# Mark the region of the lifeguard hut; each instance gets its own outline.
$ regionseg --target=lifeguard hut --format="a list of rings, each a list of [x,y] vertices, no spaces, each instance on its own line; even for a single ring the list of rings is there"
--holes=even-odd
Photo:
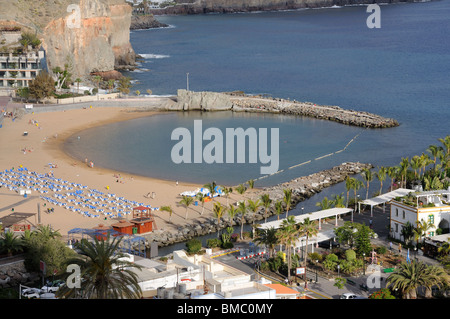
[[[133,234],[140,234],[150,232],[157,229],[154,217],[151,208],[143,206],[134,207],[132,213],[132,218],[129,222],[134,224],[133,230]]]

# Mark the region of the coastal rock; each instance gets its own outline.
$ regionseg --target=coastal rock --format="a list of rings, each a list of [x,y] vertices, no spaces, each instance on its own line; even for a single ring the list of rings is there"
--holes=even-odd
[[[131,18],[131,21],[130,30],[139,30],[144,29],[159,28],[168,27],[168,25],[160,22],[151,14],[147,15],[137,15],[133,14]]]
[[[211,92],[195,92],[182,89],[177,90],[177,103],[175,107],[177,109],[186,111],[189,110],[212,111],[216,111],[231,110],[232,106],[231,100],[229,95],[221,93]]]

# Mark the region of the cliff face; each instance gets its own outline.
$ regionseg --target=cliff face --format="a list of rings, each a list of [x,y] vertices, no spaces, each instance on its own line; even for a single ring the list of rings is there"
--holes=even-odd
[[[65,63],[70,63],[72,67],[73,78],[85,76],[92,72],[104,72],[135,66],[135,53],[129,41],[129,37],[132,9],[124,0],[35,0],[31,1],[15,0],[0,0],[0,25],[18,25],[25,31],[36,32],[46,52],[47,63],[50,70],[57,66],[64,68]]]
[[[129,67],[135,65],[135,54],[129,41],[129,32],[131,20],[131,7],[125,3],[103,0],[79,0],[79,16],[77,11],[69,12],[63,17],[52,20],[46,25],[43,31],[43,45],[47,55],[47,62],[50,70],[57,66],[63,68],[66,63],[71,63],[74,76],[81,77],[92,72],[100,72]]]
[[[162,9],[151,10],[154,15],[163,14],[189,14],[212,13],[222,13],[245,12],[260,11],[297,9],[304,8],[313,8],[361,4],[384,3],[413,2],[415,0],[197,0],[186,4],[187,1],[183,0],[176,5]]]

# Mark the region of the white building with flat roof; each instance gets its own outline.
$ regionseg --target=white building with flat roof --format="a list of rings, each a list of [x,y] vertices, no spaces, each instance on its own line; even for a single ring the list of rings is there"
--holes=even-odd
[[[408,222],[415,227],[421,222],[431,223],[432,227],[426,232],[425,237],[434,237],[437,233],[437,229],[441,229],[443,233],[449,233],[450,217],[450,190],[437,190],[439,191],[411,192],[409,195],[391,200],[390,217],[390,231],[392,237],[399,240],[403,240],[402,235],[402,229]]]

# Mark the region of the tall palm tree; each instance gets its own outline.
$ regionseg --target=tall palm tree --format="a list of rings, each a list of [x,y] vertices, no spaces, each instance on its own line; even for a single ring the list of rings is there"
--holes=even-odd
[[[194,202],[194,198],[190,196],[184,195],[182,197],[182,201],[181,199],[180,204],[184,205],[186,207],[185,218],[187,221],[188,213],[188,207]]]
[[[353,179],[352,186],[354,193],[354,203],[355,207],[354,209],[356,212],[357,204],[358,204],[357,197],[357,191],[363,187],[364,187],[364,183],[358,179],[354,178]]]
[[[286,218],[288,217],[288,213],[290,209],[291,203],[292,193],[292,189],[283,189],[284,195],[284,196],[283,200],[286,206]]]
[[[400,163],[401,184],[402,185],[401,187],[405,188],[407,183],[406,176],[407,178],[407,171],[410,165],[409,158],[407,157],[402,159]]]
[[[228,206],[229,204],[228,199],[229,201],[229,196],[233,191],[232,187],[229,187],[223,186],[221,187],[226,197],[226,205]]]
[[[436,169],[436,165],[437,159],[438,158],[440,154],[444,152],[442,147],[440,147],[436,145],[430,145],[427,149],[427,150],[433,158],[433,162],[434,164],[433,169]]]
[[[165,211],[169,213],[169,223],[171,222],[172,214],[173,214],[173,210],[171,206],[161,206],[160,209],[161,211]]]
[[[272,202],[272,199],[270,199],[270,195],[268,194],[264,194],[260,196],[260,200],[262,201],[262,205],[264,206],[265,210],[264,214],[265,220],[266,223],[267,221],[267,212]]]
[[[308,252],[308,240],[313,237],[317,236],[319,230],[318,230],[316,221],[312,221],[308,218],[305,218],[304,221],[299,224],[299,230],[300,234],[306,238],[305,245],[306,248],[305,253],[305,258],[304,263],[306,268],[306,264]]]
[[[385,181],[387,173],[387,168],[382,166],[383,167],[379,167],[378,171],[376,172],[376,176],[380,183],[380,189],[379,193],[381,196],[383,187],[383,182]]]
[[[261,208],[262,202],[261,204],[260,200],[252,201],[254,200],[248,200],[248,210],[253,213],[253,222],[254,222],[256,215],[256,214],[258,210],[260,206]],[[255,225],[254,224],[252,227],[253,231],[255,227]]]
[[[396,166],[392,166],[387,169],[387,174],[390,178],[390,191],[393,191],[393,187],[394,181],[398,174],[399,168]]]
[[[276,234],[279,243],[284,245],[286,250],[287,259],[288,273],[288,282],[292,281],[291,280],[291,268],[292,264],[291,257],[292,256],[291,251],[292,246],[298,236],[294,216],[290,216],[285,219],[282,222],[281,228],[279,228]]]
[[[372,171],[368,168],[364,168],[362,174],[361,174],[363,178],[366,183],[366,199],[368,199],[369,191],[369,187],[370,183],[373,179],[373,175]]]
[[[277,220],[279,220],[280,216],[280,215],[283,211],[283,202],[281,200],[277,200],[279,201],[275,202],[275,211],[277,215]]]
[[[256,232],[256,236],[254,240],[255,243],[263,245],[267,247],[269,251],[269,258],[273,257],[274,253],[275,246],[278,244],[277,231],[278,230],[273,227],[271,227],[267,229],[260,229]]]
[[[227,213],[229,217],[230,226],[231,224],[232,226],[233,220],[235,216],[238,212],[238,210],[233,204],[229,204],[228,206]]]
[[[109,236],[105,239],[99,239],[94,237],[92,242],[84,238],[77,247],[81,253],[77,256],[69,260],[68,264],[79,265],[81,273],[81,290],[70,288],[66,285],[62,286],[57,293],[58,297],[72,298],[77,297],[78,293],[82,292],[82,297],[90,299],[136,299],[142,297],[142,292],[138,282],[138,276],[135,270],[140,270],[141,266],[121,259],[126,256],[120,250],[120,244],[123,237],[116,237],[110,238]]]
[[[220,228],[220,220],[222,217],[225,210],[225,208],[221,203],[216,202],[213,206],[213,211],[214,215],[217,219],[217,223],[218,231]],[[219,230],[217,233],[219,238],[220,237]]]
[[[417,178],[417,170],[420,168],[421,162],[420,156],[415,155],[415,156],[412,157],[410,161],[410,166],[414,171],[414,176],[416,180]]]
[[[448,135],[444,138],[440,138],[438,139],[443,145],[444,154],[448,157],[450,156],[450,135]]]
[[[348,207],[349,201],[349,193],[352,188],[353,190],[353,187],[354,179],[347,176],[345,181],[345,185],[347,194],[346,203],[346,207]]]
[[[206,199],[207,197],[208,199],[208,196],[200,192],[196,194],[196,198],[201,202],[202,206],[202,210],[200,215],[203,215],[204,211],[204,206]]]
[[[243,238],[243,226],[245,219],[244,217],[247,212],[247,208],[248,209],[245,203],[245,201],[240,201],[238,204],[238,211],[241,215],[241,233],[240,235],[242,240]]]

